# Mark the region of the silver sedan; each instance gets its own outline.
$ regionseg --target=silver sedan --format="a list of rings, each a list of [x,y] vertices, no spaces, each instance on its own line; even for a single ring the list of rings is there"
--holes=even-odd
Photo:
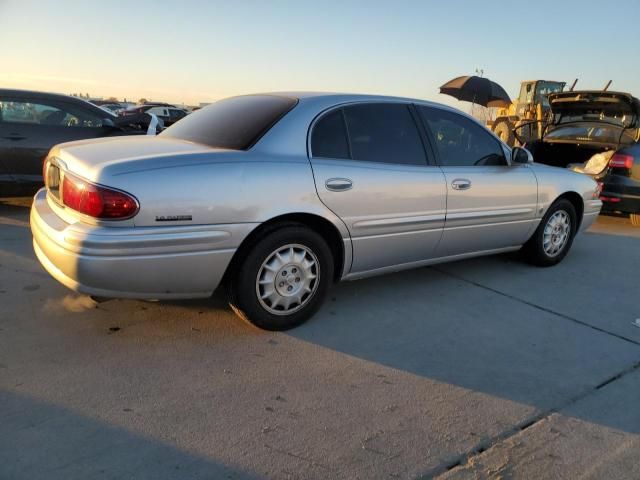
[[[208,297],[222,283],[227,284],[232,307],[243,318],[260,327],[275,330],[289,329],[308,319],[319,308],[333,282],[477,256],[522,250],[527,260],[542,267],[557,264],[567,255],[576,234],[593,223],[601,208],[598,185],[587,176],[534,163],[529,152],[521,148],[510,149],[474,119],[454,109],[422,100],[362,95],[299,93],[240,96],[222,100],[190,115],[155,137],[120,137],[68,143],[53,147],[44,164],[45,187],[36,194],[31,213],[34,250],[45,269],[68,288],[94,296],[157,299]]]

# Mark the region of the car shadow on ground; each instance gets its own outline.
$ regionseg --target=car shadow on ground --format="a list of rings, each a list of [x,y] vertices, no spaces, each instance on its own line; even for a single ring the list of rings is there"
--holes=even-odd
[[[67,479],[72,471],[74,478],[147,478],[155,480],[173,478],[208,478],[243,479],[260,478],[256,474],[242,471],[211,459],[196,455],[169,443],[144,437],[130,432],[125,428],[88,417],[58,406],[11,392],[0,390],[0,401],[4,414],[0,428],[0,477],[18,480],[28,480],[36,478]],[[125,425],[137,414],[133,410],[123,409],[120,424]],[[26,457],[25,450],[33,453]],[[27,464],[24,458],[30,458]]]
[[[341,284],[334,289],[328,303],[312,321],[287,333],[293,337],[349,355],[424,377],[533,406],[540,412],[551,411],[599,388],[618,374],[640,362],[640,331],[630,321],[640,314],[636,309],[637,287],[634,283],[619,291],[625,300],[602,293],[602,278],[597,274],[604,266],[585,262],[597,245],[606,245],[610,252],[599,257],[623,275],[638,275],[627,258],[618,254],[633,247],[638,241],[630,238],[588,234],[589,245],[579,245],[566,262],[552,269],[530,267],[513,254],[475,259]],[[635,414],[623,421],[589,415],[585,420],[640,434],[640,416]],[[640,264],[640,256],[633,265]]]
[[[17,255],[25,259],[29,259],[33,258],[32,240],[29,222],[29,217],[30,201],[26,199],[4,199],[0,198],[0,253],[4,253],[8,255]]]

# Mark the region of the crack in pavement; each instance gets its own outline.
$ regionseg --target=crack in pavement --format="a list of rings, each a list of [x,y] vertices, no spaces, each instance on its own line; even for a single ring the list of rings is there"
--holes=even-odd
[[[441,476],[453,470],[464,467],[474,458],[486,451],[495,447],[499,444],[547,419],[552,415],[559,412],[584,399],[601,389],[619,380],[640,368],[640,360],[625,369],[609,377],[597,385],[587,389],[558,406],[539,413],[528,418],[513,427],[480,442],[470,449],[431,469],[419,476],[417,480],[426,480]],[[640,342],[628,338],[588,324],[582,321],[497,290],[452,273],[432,267],[432,269],[449,276],[495,293],[505,297],[533,307],[542,311],[549,313],[627,342],[640,346]]]
[[[593,325],[565,314],[555,311],[551,309],[523,299],[513,295],[502,292],[496,289],[479,283],[464,277],[435,267],[431,267],[433,270],[456,279],[463,281],[478,287],[492,292],[502,296],[554,315],[594,330],[614,337],[627,342],[640,346],[640,342],[627,337],[604,329]]]
[[[496,435],[487,440],[480,442],[475,446],[467,451],[454,457],[448,461],[431,469],[425,473],[417,477],[418,480],[424,480],[436,478],[458,468],[464,467],[474,458],[483,453],[495,447],[499,444],[549,418],[554,414],[559,412],[586,398],[602,388],[624,377],[640,368],[640,360],[622,371],[617,373],[594,387],[590,388],[571,398],[558,407],[550,409],[528,418],[519,424]]]

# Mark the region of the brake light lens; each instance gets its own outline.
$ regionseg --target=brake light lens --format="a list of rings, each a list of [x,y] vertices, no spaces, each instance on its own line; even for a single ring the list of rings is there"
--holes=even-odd
[[[609,167],[614,168],[622,168],[631,169],[634,161],[634,157],[630,155],[615,153],[611,158],[609,162]]]
[[[123,192],[100,186],[88,182],[68,173],[65,173],[62,184],[62,201],[64,205],[83,214],[100,219],[124,219],[132,217],[137,213],[138,207],[137,201],[131,196]]]

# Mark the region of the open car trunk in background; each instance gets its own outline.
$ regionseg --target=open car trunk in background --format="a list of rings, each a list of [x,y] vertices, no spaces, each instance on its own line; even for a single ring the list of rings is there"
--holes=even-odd
[[[527,144],[527,148],[531,151],[536,162],[563,168],[570,165],[583,164],[592,159],[601,160],[602,170],[606,169],[606,161],[611,154],[622,146],[631,144],[637,141],[638,129],[638,115],[640,104],[636,98],[626,93],[599,91],[570,91],[550,94],[549,99],[551,110],[552,122],[547,128],[542,139]]]

